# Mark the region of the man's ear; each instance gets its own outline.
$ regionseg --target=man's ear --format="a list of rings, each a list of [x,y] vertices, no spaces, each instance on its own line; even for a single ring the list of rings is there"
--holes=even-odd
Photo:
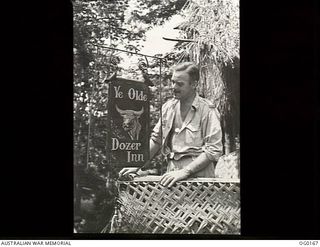
[[[198,85],[198,81],[195,81],[192,85],[194,89],[196,89]]]

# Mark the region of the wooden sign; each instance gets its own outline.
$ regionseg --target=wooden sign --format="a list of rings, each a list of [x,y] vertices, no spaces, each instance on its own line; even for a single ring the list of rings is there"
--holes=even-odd
[[[118,78],[110,82],[109,89],[108,113],[109,125],[107,145],[109,159],[110,163],[119,167],[141,167],[149,158],[149,136],[150,132],[149,101],[150,96],[148,87],[143,82]]]

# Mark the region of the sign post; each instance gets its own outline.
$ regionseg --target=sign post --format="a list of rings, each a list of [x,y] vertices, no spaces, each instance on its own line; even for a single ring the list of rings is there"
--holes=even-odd
[[[107,152],[110,163],[116,167],[140,167],[145,164],[145,162],[149,160],[149,146],[150,124],[149,118],[150,95],[148,86],[142,82],[120,78],[117,78],[110,82],[109,88],[108,115],[109,115],[107,148]]]

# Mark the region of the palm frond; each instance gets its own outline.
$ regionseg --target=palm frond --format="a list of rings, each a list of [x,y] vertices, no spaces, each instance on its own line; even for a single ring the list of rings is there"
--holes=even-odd
[[[232,64],[235,58],[239,58],[239,45],[240,41],[239,34],[239,2],[234,0],[214,0],[216,1],[208,0],[188,0],[183,9],[184,14],[186,17],[185,21],[178,26],[178,28],[185,31],[189,39],[191,39],[196,42],[187,44],[186,48],[194,51],[192,60],[199,63],[200,62],[200,58],[206,55],[208,59],[214,61],[217,65],[222,64],[226,65],[231,63]]]

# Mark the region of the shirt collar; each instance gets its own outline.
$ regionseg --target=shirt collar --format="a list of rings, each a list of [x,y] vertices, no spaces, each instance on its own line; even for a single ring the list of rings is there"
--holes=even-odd
[[[196,95],[192,104],[192,107],[196,108],[194,109],[197,110],[198,109],[200,104],[199,101],[200,97],[198,93],[196,93]]]

